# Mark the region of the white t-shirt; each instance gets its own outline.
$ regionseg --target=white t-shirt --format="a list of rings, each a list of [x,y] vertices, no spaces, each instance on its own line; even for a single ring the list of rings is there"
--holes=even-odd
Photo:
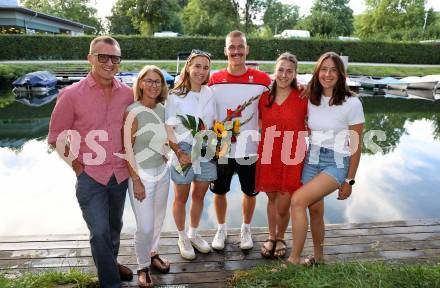
[[[319,106],[313,105],[309,100],[308,107],[308,126],[311,130],[310,143],[317,146],[327,148],[346,155],[350,154],[348,149],[349,139],[349,133],[348,129],[350,125],[360,124],[365,122],[362,104],[358,97],[347,97],[345,102],[341,105],[329,105],[329,101],[331,97],[327,97],[322,95],[320,104]]]
[[[189,115],[202,119],[208,130],[212,128],[216,113],[215,103],[212,91],[210,87],[204,85],[199,92],[190,91],[186,96],[182,96],[171,93],[168,97],[165,107],[165,122],[167,125],[174,126],[174,132],[177,142],[186,142],[192,145],[193,143],[193,138],[190,130],[185,127],[177,116],[178,115],[184,116]]]

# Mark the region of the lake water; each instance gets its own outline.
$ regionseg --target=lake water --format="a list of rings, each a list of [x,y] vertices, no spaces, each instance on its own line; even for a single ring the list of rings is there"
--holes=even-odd
[[[386,141],[375,141],[383,151],[374,153],[364,147],[352,196],[346,201],[336,201],[336,193],[326,198],[325,223],[336,223],[382,221],[440,217],[440,203],[438,199],[440,183],[439,171],[440,167],[440,103],[422,100],[404,99],[391,99],[380,97],[362,97],[366,114],[366,131],[383,130],[386,136]],[[74,187],[76,179],[72,171],[55,153],[48,152],[46,138],[49,120],[54,103],[39,107],[28,107],[15,101],[0,108],[0,220],[0,235],[79,233],[87,232],[75,195]],[[241,195],[238,179],[234,177],[231,191],[228,195],[229,206],[227,220],[229,227],[239,227],[241,223]],[[208,192],[205,201],[205,205],[200,228],[215,228],[216,222],[212,193]],[[253,226],[267,226],[266,213],[266,196],[262,192],[257,199],[257,207],[253,220]],[[134,218],[127,196],[123,231],[131,233],[135,230]],[[170,187],[169,200],[164,230],[176,230],[171,213],[173,193]]]

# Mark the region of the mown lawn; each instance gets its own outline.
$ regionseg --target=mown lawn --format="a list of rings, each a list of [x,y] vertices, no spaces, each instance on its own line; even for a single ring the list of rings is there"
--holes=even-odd
[[[363,288],[398,288],[402,287],[427,288],[440,287],[440,263],[431,265],[389,264],[378,262],[368,263],[354,262],[322,265],[307,268],[307,267],[288,265],[287,267],[280,263],[271,265],[259,266],[248,271],[236,272],[230,283],[232,287],[237,287],[241,288],[248,287],[311,287],[322,288],[326,287]]]

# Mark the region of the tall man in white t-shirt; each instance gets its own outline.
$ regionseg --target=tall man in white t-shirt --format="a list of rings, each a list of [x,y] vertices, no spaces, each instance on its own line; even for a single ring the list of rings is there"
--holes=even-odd
[[[234,173],[238,174],[243,195],[242,202],[243,223],[241,229],[241,237],[240,248],[244,250],[253,248],[250,226],[256,203],[255,180],[255,163],[258,155],[257,151],[259,138],[258,127],[258,98],[241,112],[241,116],[237,118],[242,122],[251,117],[250,121],[240,127],[240,133],[225,158],[220,158],[217,167],[218,177],[212,190],[215,195],[214,200],[218,224],[218,230],[212,242],[212,248],[222,251],[227,236],[226,221],[227,201],[226,194],[230,189],[231,180]],[[217,119],[221,121],[229,114],[246,101],[267,91],[271,81],[268,75],[261,71],[247,67],[245,62],[249,51],[245,35],[239,31],[232,31],[226,37],[226,45],[223,52],[228,59],[228,67],[211,75],[209,85],[213,91],[216,104]]]

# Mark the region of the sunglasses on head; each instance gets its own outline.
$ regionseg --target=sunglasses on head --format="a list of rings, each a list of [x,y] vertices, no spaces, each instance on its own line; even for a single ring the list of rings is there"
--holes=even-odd
[[[212,55],[208,52],[203,51],[198,49],[192,49],[191,54],[189,55],[199,56],[199,55],[207,57],[209,59],[211,59]]]
[[[110,58],[113,64],[120,64],[122,57],[117,55],[112,55],[96,53],[92,53],[92,55],[97,56],[98,62],[103,63],[107,63]]]

